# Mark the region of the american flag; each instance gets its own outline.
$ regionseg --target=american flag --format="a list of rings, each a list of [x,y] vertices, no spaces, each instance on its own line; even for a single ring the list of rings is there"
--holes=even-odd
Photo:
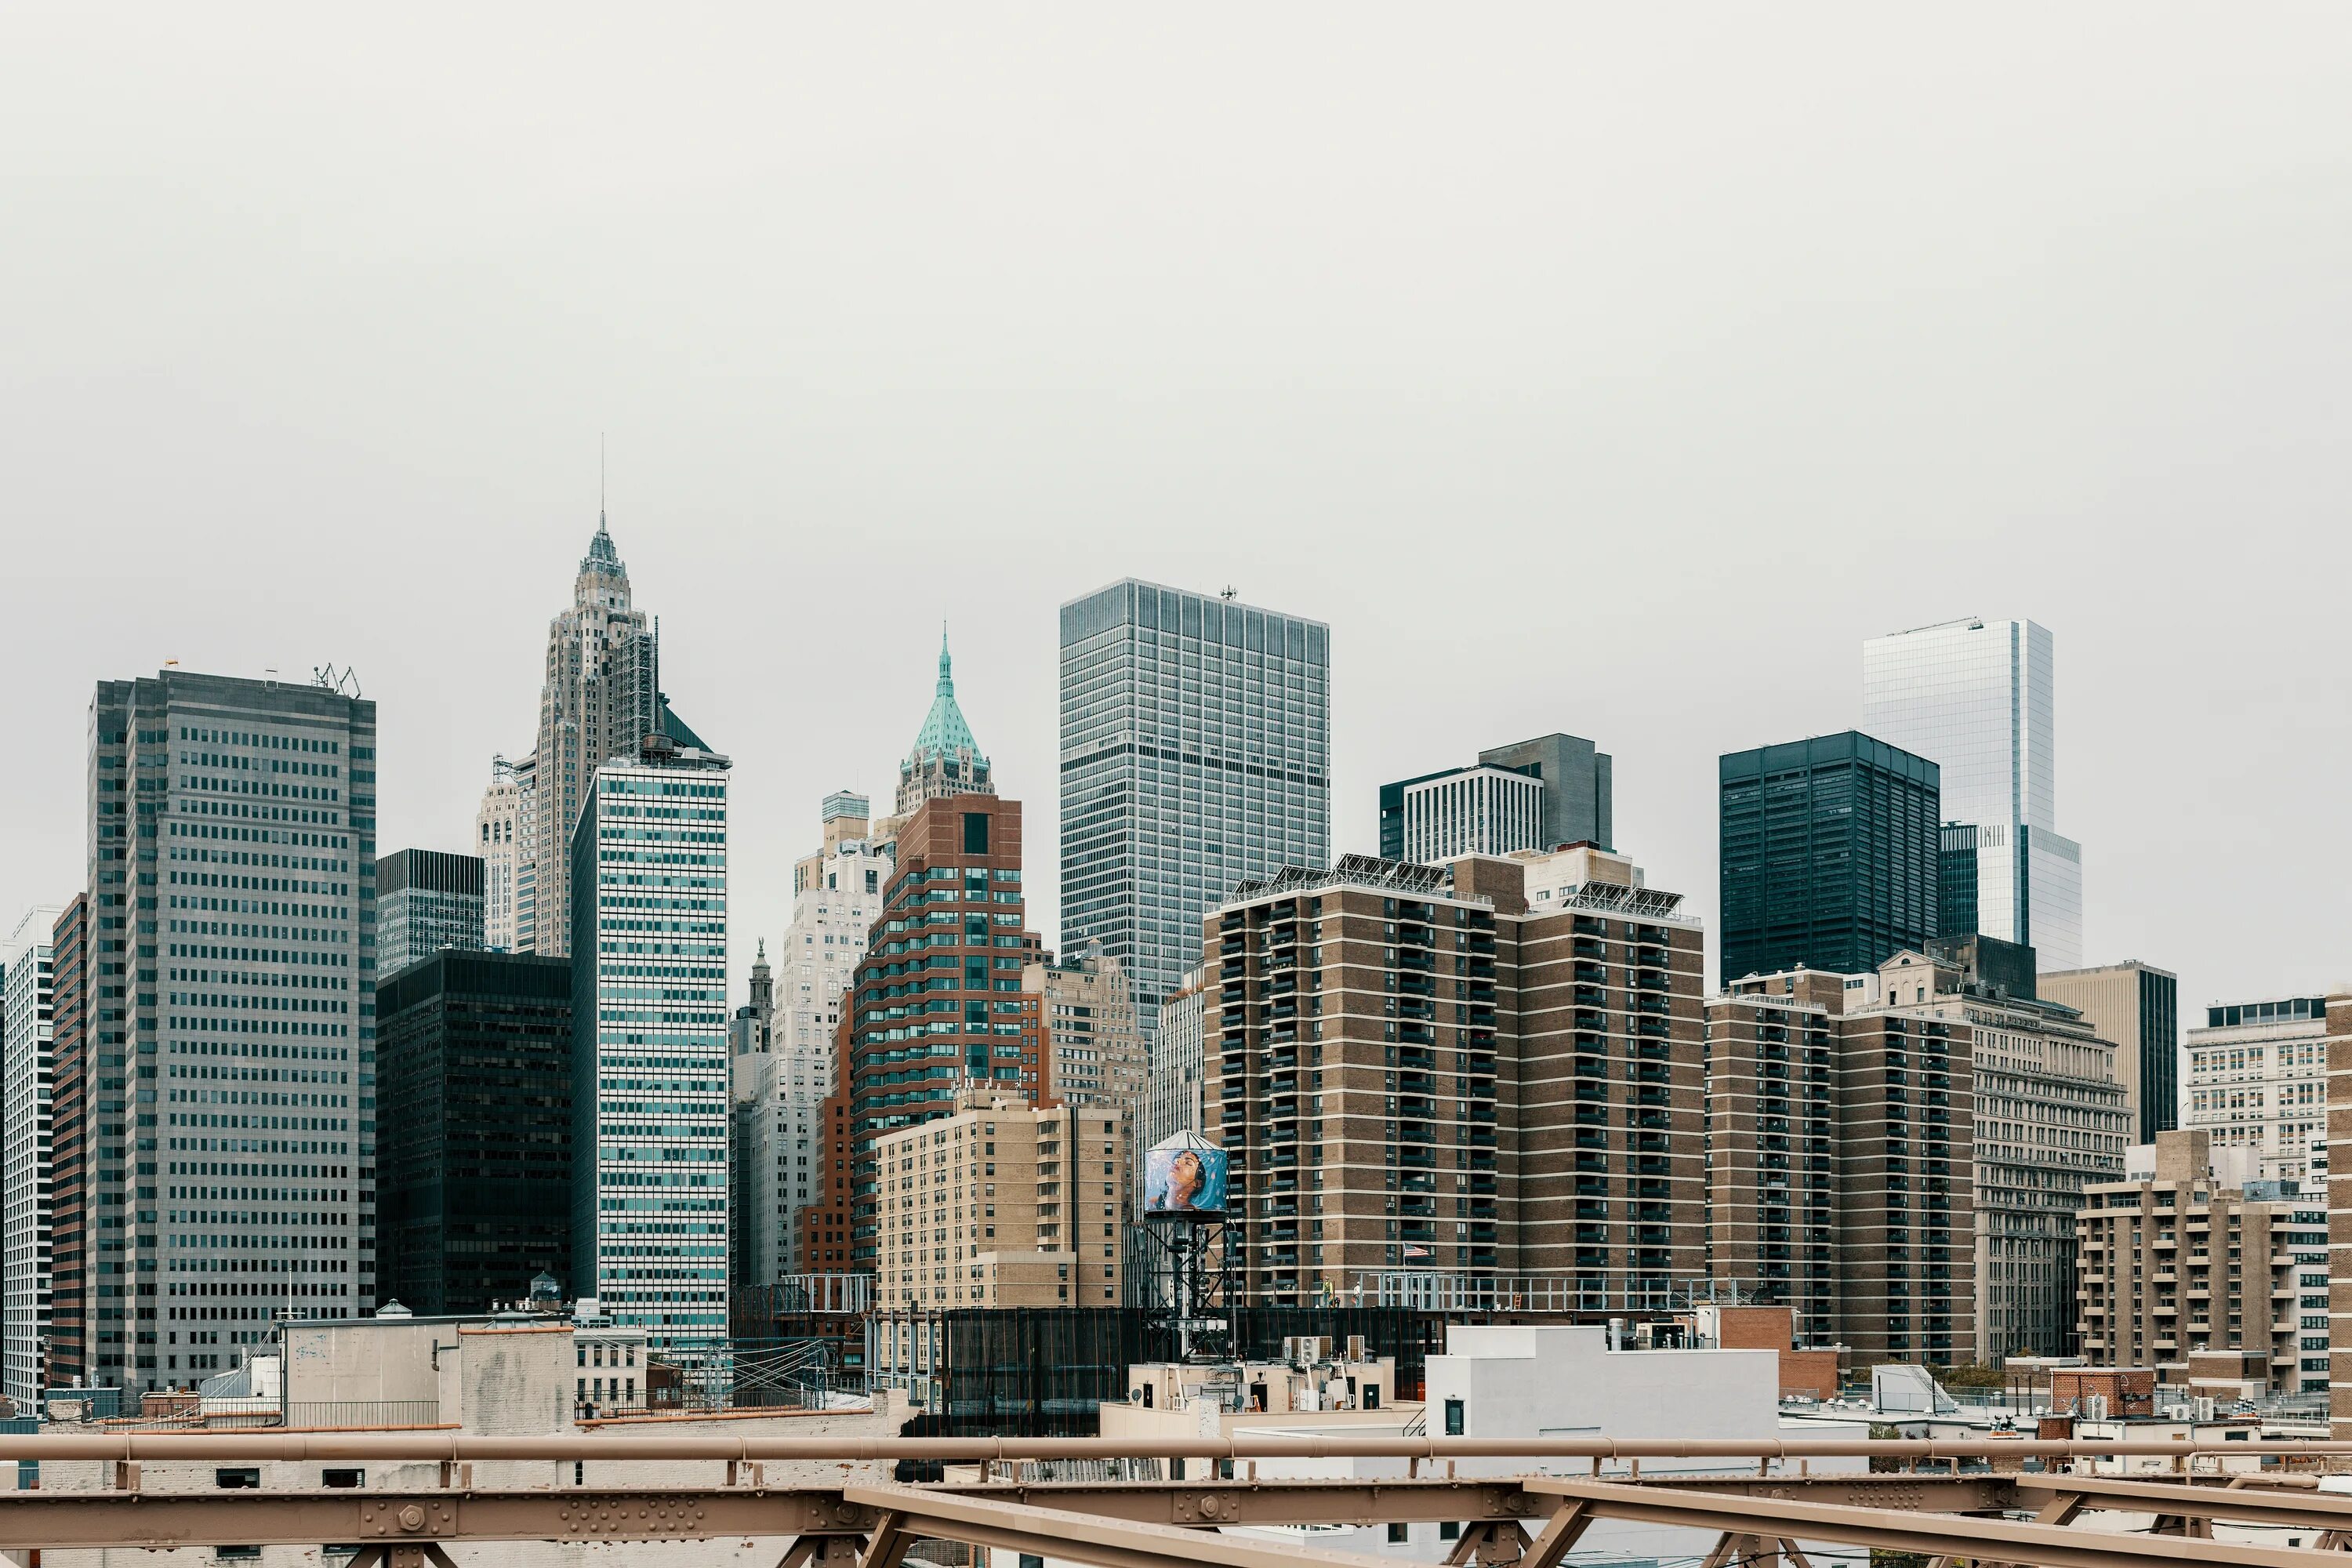
[[[1403,1248],[1403,1256],[1408,1258],[1427,1258],[1431,1256],[1431,1249],[1425,1246],[1409,1245]]]

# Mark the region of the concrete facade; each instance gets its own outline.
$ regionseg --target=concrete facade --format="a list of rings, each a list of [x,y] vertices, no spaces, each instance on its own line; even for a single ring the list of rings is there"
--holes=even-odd
[[[61,909],[40,904],[26,912],[0,951],[0,1082],[5,1082],[5,1131],[0,1132],[0,1255],[5,1261],[5,1292],[0,1292],[0,1392],[21,1411],[35,1406],[43,1380],[43,1352],[50,1327],[53,1205],[53,937]]]
[[[2181,1126],[2209,1132],[2216,1148],[2249,1150],[2255,1157],[2260,1179],[2299,1181],[2309,1175],[2312,1140],[2325,1130],[2328,1091],[2326,996],[2305,995],[2207,1006],[2205,1026],[2188,1029],[2182,1051]]]

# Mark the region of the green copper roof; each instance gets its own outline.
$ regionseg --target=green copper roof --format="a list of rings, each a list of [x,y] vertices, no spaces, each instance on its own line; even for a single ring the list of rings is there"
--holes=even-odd
[[[670,707],[665,693],[660,699],[660,712],[663,732],[677,745],[708,752],[711,748],[679,718]]]
[[[979,759],[978,746],[956,700],[946,632],[943,627],[935,699],[917,739],[910,759],[937,755],[963,753]]]

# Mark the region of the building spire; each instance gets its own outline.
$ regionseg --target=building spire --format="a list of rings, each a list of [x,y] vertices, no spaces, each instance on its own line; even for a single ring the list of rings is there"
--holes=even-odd
[[[941,646],[939,662],[939,676],[935,695],[953,699],[954,691],[951,667],[951,658],[949,650],[947,623],[943,619]]]

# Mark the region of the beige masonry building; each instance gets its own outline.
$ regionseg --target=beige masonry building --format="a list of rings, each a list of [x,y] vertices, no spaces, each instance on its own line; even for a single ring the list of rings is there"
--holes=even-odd
[[[2207,1131],[2161,1132],[2153,1145],[2130,1150],[2126,1180],[2089,1186],[2076,1221],[2081,1257],[2078,1289],[2082,1354],[2095,1366],[2153,1367],[2164,1384],[2225,1399],[2316,1391],[2326,1387],[2328,1278],[2321,1195],[2298,1195],[2295,1183],[2257,1178],[2258,1163],[2248,1150],[2214,1146]]]
[[[1122,1300],[1123,1225],[1132,1209],[1129,1124],[1119,1108],[1032,1105],[1016,1094],[985,1089],[959,1097],[955,1114],[885,1134],[875,1142],[878,1303],[890,1308],[1118,1306]]]

